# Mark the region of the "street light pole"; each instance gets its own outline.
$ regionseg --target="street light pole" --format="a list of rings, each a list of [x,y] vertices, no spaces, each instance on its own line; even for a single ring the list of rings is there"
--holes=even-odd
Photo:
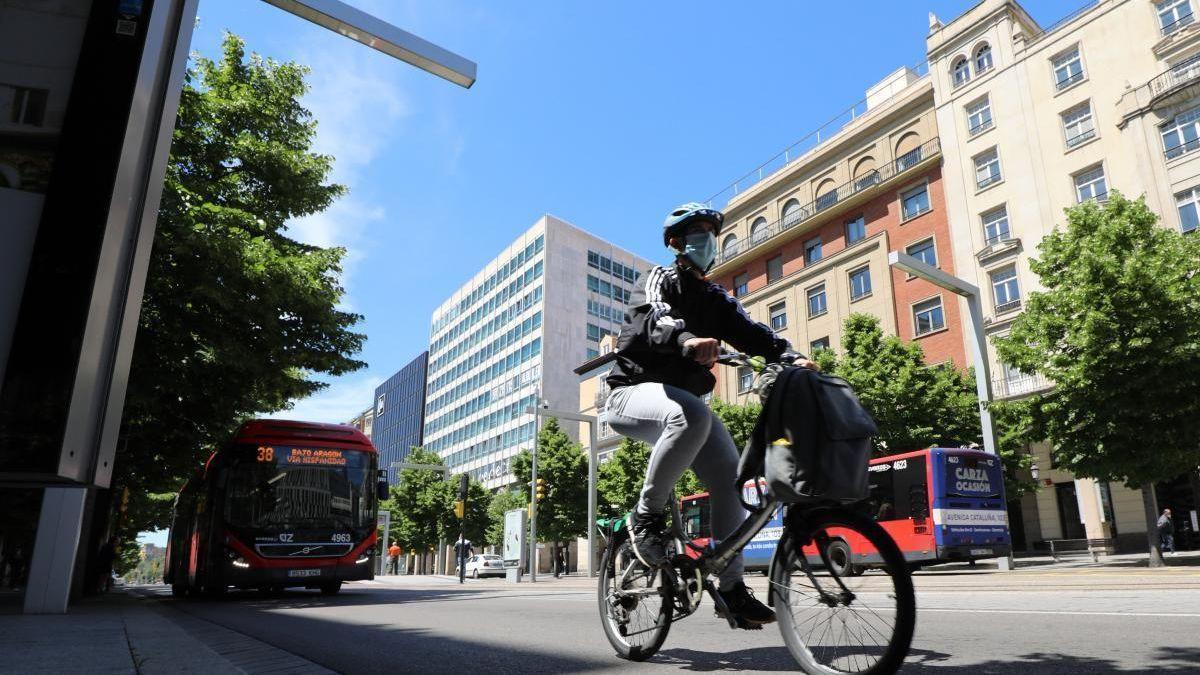
[[[524,411],[538,418],[547,416],[574,421],[588,423],[590,431],[590,440],[588,452],[588,521],[587,525],[588,539],[588,568],[590,577],[596,577],[595,542],[595,527],[597,504],[597,494],[596,490],[598,455],[598,418],[594,415],[588,415],[575,412],[555,410],[549,408],[529,407]],[[536,474],[533,481],[536,483]]]
[[[991,399],[990,374],[983,323],[979,288],[963,279],[949,274],[903,252],[893,251],[889,253],[889,265],[903,270],[963,297],[966,301],[970,319],[973,349],[973,360],[982,433],[985,451],[994,455],[998,454],[990,408]]]
[[[987,353],[986,340],[983,330],[983,320],[979,288],[963,279],[949,274],[901,251],[891,251],[888,257],[889,265],[910,273],[964,298],[968,308],[973,348],[973,358],[981,429],[985,451],[998,457],[998,452],[990,409],[991,395],[990,371]],[[999,559],[999,569],[1007,571],[1014,568],[1014,558],[1011,552],[1005,557]]]

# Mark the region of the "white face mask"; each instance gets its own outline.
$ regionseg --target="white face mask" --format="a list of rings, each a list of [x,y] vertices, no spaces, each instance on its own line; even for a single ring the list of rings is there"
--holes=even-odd
[[[696,232],[685,236],[685,246],[682,254],[686,257],[703,272],[707,272],[711,267],[716,257],[716,236],[710,232]]]

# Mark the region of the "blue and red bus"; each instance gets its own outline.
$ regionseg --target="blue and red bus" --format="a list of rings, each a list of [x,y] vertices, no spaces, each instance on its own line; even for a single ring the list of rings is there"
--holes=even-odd
[[[908,561],[916,566],[1005,556],[1012,552],[1000,458],[982,451],[958,448],[932,448],[876,458],[869,463],[870,494],[860,506],[893,537]],[[828,553],[831,561],[842,572],[853,574],[879,561],[877,550],[851,532],[838,533],[835,529]],[[708,546],[711,535],[707,492],[682,498],[681,502],[685,531],[698,546]],[[781,510],[743,551],[747,569],[767,570],[783,527]],[[744,487],[748,503],[757,497],[752,482]],[[812,544],[804,550],[815,563],[820,557]]]
[[[275,420],[253,420],[242,425],[232,441],[213,453],[202,470],[186,483],[176,499],[164,568],[164,580],[177,596],[197,592],[221,594],[229,587],[275,589],[291,586],[315,587],[328,595],[339,591],[343,581],[373,579],[378,500],[388,487],[377,468],[377,451],[364,434],[350,426]]]

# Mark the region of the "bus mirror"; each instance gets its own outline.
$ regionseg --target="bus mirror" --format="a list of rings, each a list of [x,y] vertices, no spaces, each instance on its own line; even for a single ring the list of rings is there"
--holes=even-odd
[[[380,500],[384,500],[388,499],[390,495],[389,490],[389,483],[385,480],[380,480],[377,484],[377,498]]]

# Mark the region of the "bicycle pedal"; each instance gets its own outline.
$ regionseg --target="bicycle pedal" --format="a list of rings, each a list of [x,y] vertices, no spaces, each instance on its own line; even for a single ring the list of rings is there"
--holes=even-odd
[[[745,630],[763,630],[763,624],[755,623],[748,621],[741,617],[736,617],[737,628]]]

